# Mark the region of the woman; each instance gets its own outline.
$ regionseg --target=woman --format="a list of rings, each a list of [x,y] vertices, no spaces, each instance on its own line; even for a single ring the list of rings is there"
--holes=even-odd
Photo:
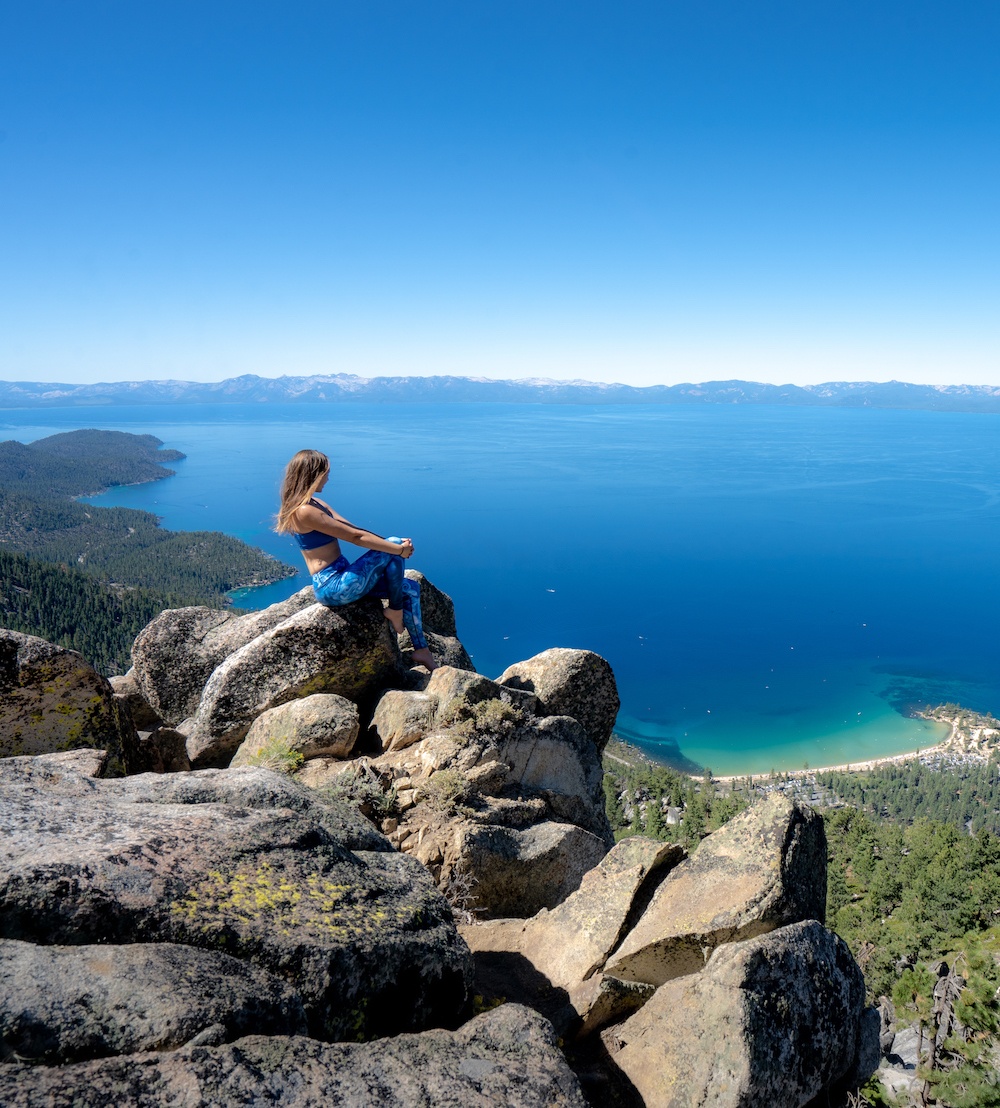
[[[422,630],[418,582],[405,578],[403,561],[414,553],[411,539],[384,538],[352,524],[315,496],[327,483],[330,468],[328,458],[317,450],[300,450],[289,462],[284,474],[276,531],[293,535],[301,549],[319,602],[332,608],[346,605],[366,596],[389,600],[384,613],[398,635],[407,629],[414,649],[413,660],[431,670],[437,668]],[[367,548],[366,553],[351,564],[341,552],[339,539]]]

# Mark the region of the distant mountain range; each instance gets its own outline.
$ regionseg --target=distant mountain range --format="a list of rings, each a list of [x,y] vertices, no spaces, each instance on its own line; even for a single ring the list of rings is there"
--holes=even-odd
[[[282,402],[303,403],[367,401],[428,402],[483,402],[585,404],[765,404],[786,406],[902,408],[972,412],[1000,412],[1000,386],[932,386],[895,382],[833,382],[812,386],[774,385],[736,380],[665,386],[634,387],[630,385],[544,379],[502,380],[452,376],[366,378],[344,374],[272,378],[244,375],[215,383],[166,380],[103,383],[83,385],[27,382],[0,382],[0,408],[145,404]]]

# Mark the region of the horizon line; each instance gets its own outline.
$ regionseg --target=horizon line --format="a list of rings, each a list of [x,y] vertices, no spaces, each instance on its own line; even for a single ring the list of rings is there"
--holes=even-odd
[[[830,386],[870,386],[893,385],[934,390],[940,392],[956,390],[1000,390],[1000,384],[932,383],[907,381],[894,378],[883,380],[842,378],[801,385],[791,381],[772,381],[737,377],[638,385],[617,381],[596,380],[585,378],[557,378],[534,375],[519,377],[496,377],[474,374],[383,374],[369,375],[344,371],[305,374],[285,373],[272,376],[255,373],[247,373],[211,380],[199,380],[181,377],[128,378],[82,382],[70,382],[54,380],[13,380],[0,377],[0,383],[10,386],[49,387],[74,390],[107,386],[172,384],[210,387],[243,380],[278,381],[296,381],[350,379],[362,381],[418,381],[455,380],[482,383],[617,388],[641,391],[715,385],[754,385],[782,389],[786,388],[813,391]]]

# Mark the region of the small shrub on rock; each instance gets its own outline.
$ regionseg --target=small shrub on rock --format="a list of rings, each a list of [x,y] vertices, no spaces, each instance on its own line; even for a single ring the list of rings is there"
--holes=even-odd
[[[291,774],[300,767],[304,760],[304,756],[299,752],[291,748],[288,743],[280,739],[271,739],[255,754],[248,760],[246,764],[271,769],[282,774]]]
[[[468,799],[469,782],[461,772],[455,769],[442,769],[432,774],[426,781],[422,781],[419,787],[421,796],[433,807],[446,814],[452,814],[462,811],[464,801]]]
[[[456,921],[469,925],[477,920],[476,896],[473,890],[478,882],[474,874],[464,869],[454,869],[441,887],[441,891],[451,908]]]
[[[470,705],[459,697],[444,706],[440,716],[451,736],[467,739],[477,737],[504,738],[516,732],[525,722],[525,712],[513,703],[509,695],[505,694],[500,698],[483,701]]]

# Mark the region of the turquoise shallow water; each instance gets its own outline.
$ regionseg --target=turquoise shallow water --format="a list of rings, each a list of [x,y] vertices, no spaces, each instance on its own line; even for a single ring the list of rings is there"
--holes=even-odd
[[[956,700],[978,710],[1000,710],[997,566],[1000,547],[1000,438],[997,417],[948,413],[741,407],[640,407],[360,405],[113,408],[0,412],[7,436],[25,441],[71,427],[98,426],[153,433],[188,455],[171,480],[112,491],[94,501],[155,510],[169,528],[220,528],[296,564],[295,547],[269,530],[282,464],[301,445],[323,448],[334,461],[328,497],[343,514],[380,532],[413,535],[417,550],[413,563],[453,595],[458,606],[460,633],[481,671],[494,676],[510,663],[554,644],[595,649],[613,662],[623,700],[618,729],[658,758],[726,774],[842,763],[931,745],[944,729],[906,716],[907,704]],[[264,606],[306,583],[297,578],[239,597],[240,604]]]

